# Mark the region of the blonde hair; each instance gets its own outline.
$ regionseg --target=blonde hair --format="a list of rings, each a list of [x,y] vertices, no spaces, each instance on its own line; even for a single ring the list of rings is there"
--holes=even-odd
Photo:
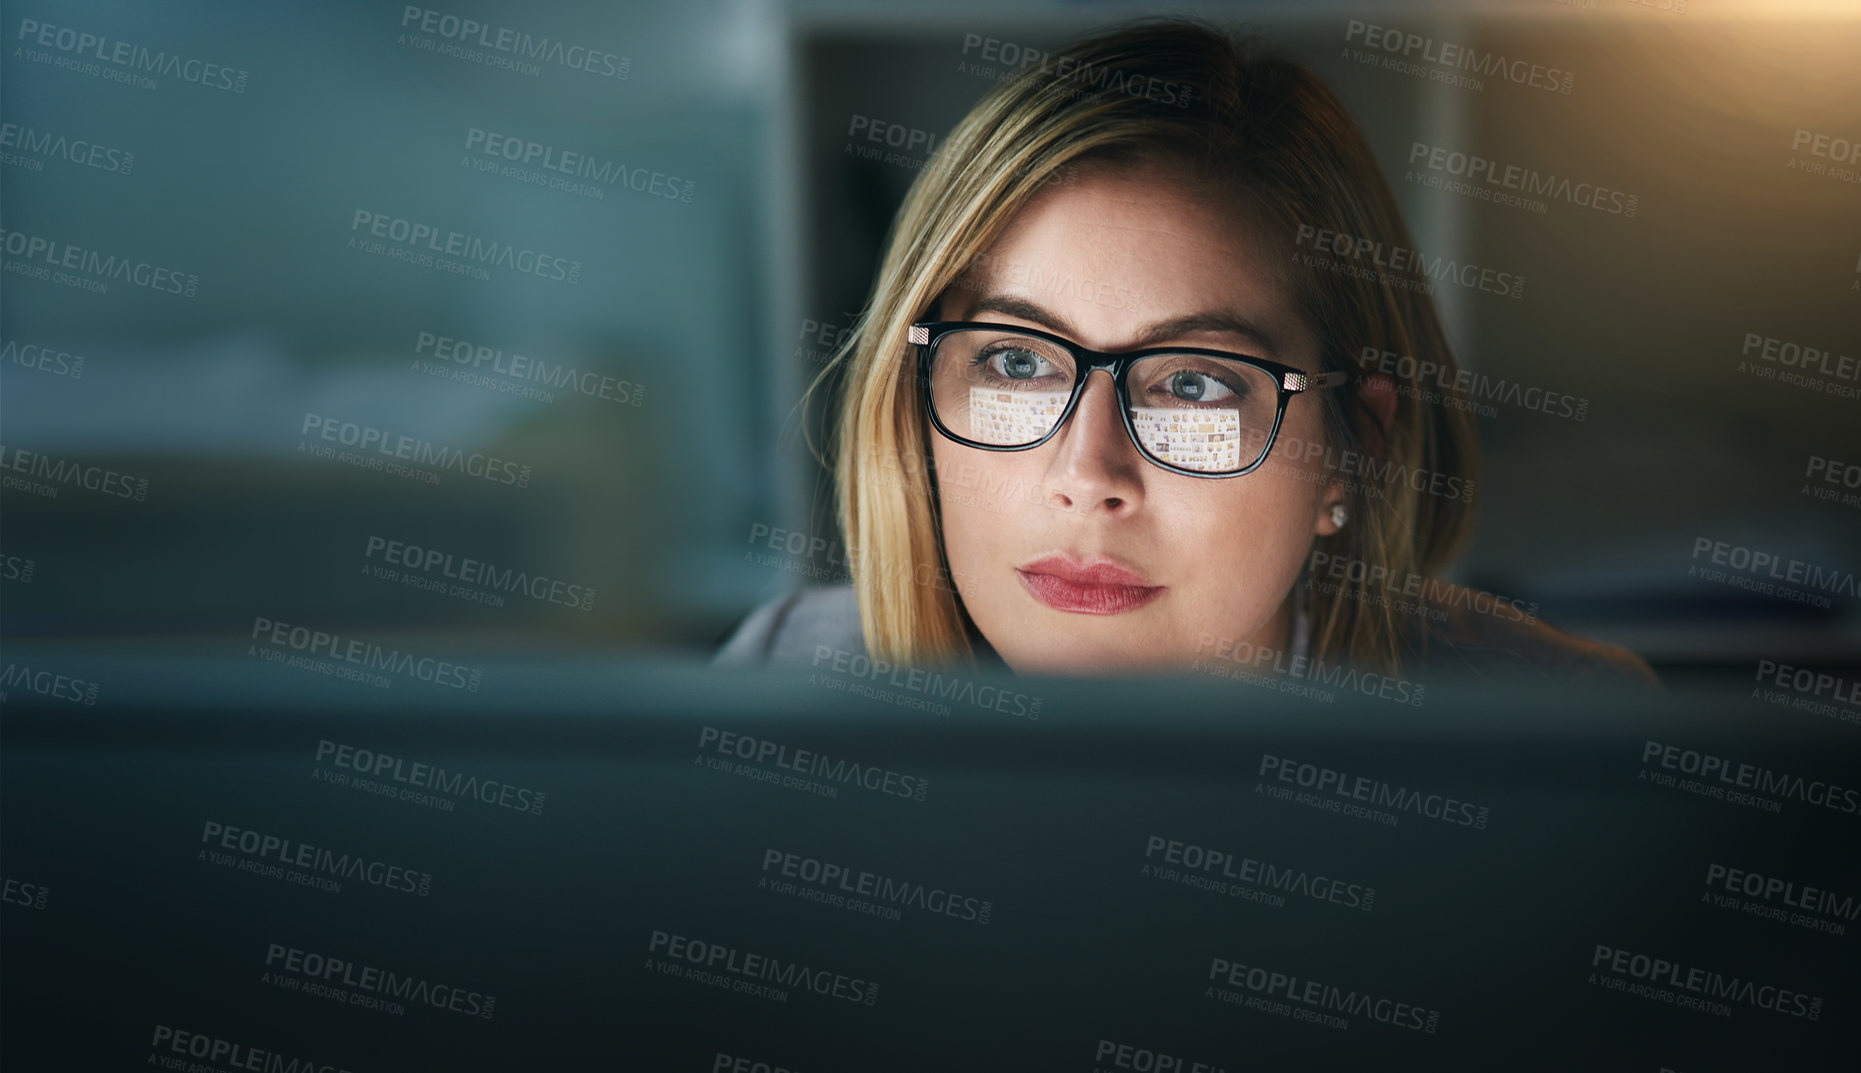
[[[1291,61],[1254,56],[1247,46],[1200,22],[1143,21],[1080,42],[992,89],[949,136],[915,181],[896,216],[868,306],[810,395],[838,369],[844,374],[833,458],[840,521],[867,649],[897,665],[973,660],[969,621],[948,572],[930,463],[930,434],[906,328],[926,315],[1033,197],[1073,169],[1165,160],[1247,204],[1262,239],[1282,241],[1280,264],[1303,321],[1320,339],[1323,370],[1358,369],[1358,355],[1387,350],[1416,360],[1399,363],[1394,419],[1382,442],[1359,443],[1355,387],[1323,393],[1326,468],[1353,451],[1372,473],[1433,473],[1456,479],[1469,494],[1447,498],[1417,489],[1413,480],[1345,483],[1352,521],[1313,548],[1354,564],[1335,586],[1307,586],[1311,657],[1394,672],[1425,640],[1369,582],[1432,575],[1446,566],[1468,534],[1477,451],[1470,419],[1459,409],[1422,403],[1421,369],[1454,371],[1444,333],[1420,275],[1330,270],[1299,257],[1300,235],[1325,233],[1414,249],[1372,153],[1341,103],[1311,72]]]

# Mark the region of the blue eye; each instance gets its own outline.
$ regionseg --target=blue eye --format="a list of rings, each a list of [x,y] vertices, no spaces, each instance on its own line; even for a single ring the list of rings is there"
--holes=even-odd
[[[1167,391],[1177,399],[1191,402],[1220,401],[1233,397],[1236,393],[1230,386],[1218,378],[1207,373],[1190,370],[1177,370],[1170,374],[1167,383]]]
[[[1022,380],[1035,378],[1050,370],[1049,363],[1039,355],[1027,350],[1016,347],[1006,347],[979,354],[979,361],[986,363],[990,372],[1007,379]]]

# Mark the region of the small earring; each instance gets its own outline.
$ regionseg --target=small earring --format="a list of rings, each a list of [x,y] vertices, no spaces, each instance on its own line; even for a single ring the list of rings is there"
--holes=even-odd
[[[1331,506],[1330,518],[1335,527],[1341,528],[1349,521],[1349,510],[1342,502]]]

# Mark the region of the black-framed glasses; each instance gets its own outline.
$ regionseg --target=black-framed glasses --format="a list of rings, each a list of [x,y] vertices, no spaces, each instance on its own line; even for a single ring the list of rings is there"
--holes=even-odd
[[[918,348],[920,385],[933,424],[943,436],[966,446],[993,451],[1024,451],[1044,444],[1073,414],[1092,370],[1106,368],[1114,380],[1124,427],[1145,459],[1172,473],[1222,479],[1247,474],[1264,462],[1277,435],[1289,399],[1295,394],[1340,386],[1351,378],[1347,370],[1314,375],[1281,363],[1218,351],[1176,347],[1147,348],[1115,354],[1095,351],[1041,330],[989,323],[932,321],[911,324],[906,340]]]

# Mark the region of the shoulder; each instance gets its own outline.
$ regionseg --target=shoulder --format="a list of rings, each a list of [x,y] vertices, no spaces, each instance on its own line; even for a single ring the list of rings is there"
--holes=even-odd
[[[1534,676],[1551,677],[1563,683],[1663,688],[1660,680],[1646,662],[1625,647],[1589,640],[1560,630],[1536,618],[1535,609],[1520,606],[1518,602],[1463,586],[1443,584],[1431,591],[1426,600],[1426,647],[1420,658],[1427,673],[1472,678]]]
[[[806,587],[761,604],[747,616],[717,651],[712,664],[722,666],[765,666],[791,664],[811,665],[823,649],[835,656],[842,652],[863,656],[865,650],[856,597],[851,585]]]

